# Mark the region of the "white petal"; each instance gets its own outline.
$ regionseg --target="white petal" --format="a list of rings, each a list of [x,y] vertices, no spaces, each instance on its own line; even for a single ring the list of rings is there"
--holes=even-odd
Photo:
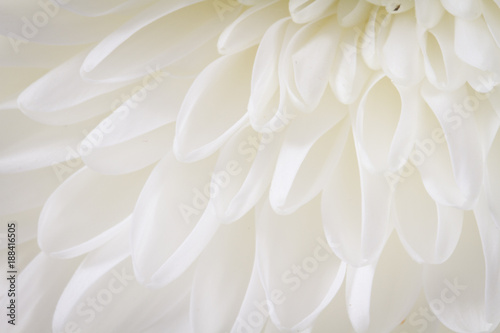
[[[159,2],[147,8],[125,24],[102,40],[89,54],[82,65],[82,75],[87,79],[112,82],[128,80],[145,75],[152,64],[160,68],[173,64],[199,48],[219,34],[222,30],[236,15],[239,11],[241,6],[230,6],[226,4],[221,9],[215,3],[196,0],[183,1],[176,0],[165,2]],[[162,43],[158,43],[156,36],[162,35]]]
[[[213,207],[207,204],[210,196],[210,176],[215,160],[215,156],[195,163],[186,164],[178,162],[170,152],[157,165],[145,184],[135,207],[133,217],[132,240],[132,257],[137,278],[141,283],[150,285],[154,287],[166,285],[181,275],[192,263],[206,246],[216,231],[219,225]]]
[[[333,10],[332,6],[337,0],[289,0],[289,8],[290,14],[294,22],[301,24],[302,23],[306,23],[316,19]]]
[[[42,250],[54,256],[65,258],[77,256],[87,252],[103,244],[112,237],[125,225],[121,223],[131,214],[143,184],[150,172],[150,168],[135,173],[121,176],[104,176],[84,167],[59,186],[46,202],[40,216],[38,235],[39,244]]]
[[[2,227],[6,230],[8,229],[8,224],[12,222],[16,223],[17,236],[16,239],[16,244],[22,244],[26,242],[30,241],[36,238],[37,232],[37,227],[38,219],[41,207],[37,207],[32,209],[21,212],[14,214],[0,216],[0,223],[2,223]],[[0,234],[0,249],[7,249],[7,234]]]
[[[382,50],[383,59],[382,60],[382,66],[386,74],[396,83],[406,86],[411,86],[415,85],[421,81],[423,77],[423,59],[418,44],[414,41],[417,36],[415,16],[413,12],[408,12],[395,16],[392,20],[392,24],[384,46]]]
[[[396,227],[401,241],[403,245],[414,260],[421,263],[436,264],[442,263],[449,258],[455,248],[461,234],[463,215],[463,211],[453,207],[445,206],[438,204],[429,196],[424,187],[419,172],[413,172],[413,174],[402,179],[398,185],[394,197],[394,202],[397,215],[397,222]]]
[[[285,117],[296,115],[295,107],[289,101],[286,88],[285,77],[292,77],[289,57],[286,56],[284,50],[299,27],[298,25],[291,23],[289,19],[285,18],[272,25],[265,33],[258,48],[252,72],[251,89],[251,93],[248,105],[248,113],[250,122],[253,128],[257,131],[261,131],[264,129],[269,129],[273,130],[273,124]]]
[[[343,284],[335,296],[332,301],[323,311],[315,322],[313,326],[312,333],[321,333],[328,332],[334,329],[339,332],[348,333],[353,333],[355,332],[348,316],[346,304],[345,299],[346,299],[345,290],[345,284]]]
[[[14,80],[2,80],[0,83],[0,110],[16,109],[18,108],[17,101],[18,97],[26,87],[47,73],[47,69],[43,68],[0,67],[0,76],[4,78],[17,78]]]
[[[421,266],[410,259],[401,245],[395,233],[389,239],[379,259],[375,264],[358,268],[350,267],[347,272],[346,281],[346,296],[347,310],[353,326],[357,333],[366,332],[389,332],[393,329],[407,316],[421,291]]]
[[[496,225],[500,228],[500,131],[498,131],[494,141],[492,145],[486,161],[486,173],[484,181],[484,185],[487,199],[489,205],[490,213]]]
[[[353,266],[365,265],[377,259],[384,245],[387,235],[391,231],[389,220],[390,196],[390,189],[383,176],[368,173],[358,162],[352,136],[350,136],[338,164],[335,169],[322,194],[322,218],[325,231],[329,244],[337,256]]]
[[[230,332],[233,333],[239,333],[245,330],[249,333],[261,333],[267,320],[269,322],[268,318],[269,314],[269,302],[273,302],[271,299],[267,299],[259,276],[259,272],[257,262],[254,261],[254,267],[253,267],[250,279],[244,299],[240,308],[238,315]],[[276,302],[278,300],[272,299]]]
[[[23,291],[16,294],[16,311],[18,315],[15,326],[16,332],[32,332],[36,331],[51,332],[52,316],[58,299],[67,283],[76,269],[82,258],[66,260],[62,260],[51,258],[44,253],[39,253],[30,263],[17,277],[17,282],[16,289]],[[12,326],[5,320],[0,321],[0,329],[4,332],[10,331]],[[25,315],[20,316],[21,312]]]
[[[347,113],[347,107],[336,101],[331,92],[327,92],[324,97],[319,108],[312,113],[300,117],[290,125],[281,148],[274,173],[269,194],[270,202],[274,211],[280,214],[290,214],[319,194],[339,159],[348,136],[350,124],[347,120],[342,121]]]
[[[367,19],[372,7],[367,1],[361,0],[339,0],[337,8],[337,19],[339,24],[343,27],[350,27],[365,22]]]
[[[433,111],[441,126],[449,149],[449,154],[453,175],[460,192],[453,195],[455,199],[449,204],[466,209],[471,208],[478,196],[483,175],[484,157],[474,113],[480,106],[480,102],[477,98],[473,98],[466,86],[450,93],[439,91],[428,84],[423,84],[421,91],[422,95],[426,102]],[[431,172],[440,172],[439,169],[430,169],[431,161],[437,161],[441,154],[446,154],[444,145],[437,145],[436,152],[426,153],[425,161],[420,169],[425,183],[428,176],[423,175]],[[432,193],[427,183],[426,188],[435,199],[446,205],[446,201],[438,200]],[[426,138],[418,138],[422,140],[426,140],[431,145],[432,133]],[[440,170],[448,164],[442,159]],[[422,117],[428,117],[423,111]],[[434,131],[440,130],[434,126]],[[441,188],[443,183],[441,178]]]
[[[27,0],[23,1],[11,0],[5,0],[0,5],[0,11],[2,14],[2,23],[0,26],[0,34],[20,40],[23,43],[16,43],[15,49],[21,49],[26,43],[33,42],[45,44],[66,45],[87,44],[101,39],[129,18],[127,15],[110,15],[103,17],[90,18],[81,16],[71,12],[63,8],[55,1],[45,1]]]
[[[462,61],[456,55],[453,42],[454,38],[453,33],[454,19],[449,15],[445,15],[438,25],[427,31],[421,31],[419,34],[419,41],[423,55],[426,74],[427,78],[436,88],[444,90],[455,90],[462,86],[465,82],[465,67]]]
[[[321,227],[319,199],[315,199],[291,215],[285,216],[276,215],[266,201],[257,211],[256,215],[257,231],[257,243],[256,256],[261,279],[269,303],[271,320],[280,329],[300,330],[310,327],[319,314],[330,302],[337,292],[343,282],[346,266],[329,249]]]
[[[356,101],[371,73],[361,56],[361,49],[352,45],[358,45],[360,36],[359,31],[348,29],[344,34],[340,43],[340,51],[336,54],[329,78],[330,87],[339,101],[345,104],[350,104]]]
[[[96,124],[98,119],[94,119],[74,125],[62,127],[54,127],[41,124],[30,119],[23,114],[18,110],[6,110],[1,113],[0,132],[0,173],[15,173],[28,171],[47,167],[68,160],[68,152],[76,149],[86,129],[92,129]]]
[[[458,16],[459,18],[463,18],[469,20],[475,19],[481,15],[481,0],[463,0],[459,1],[449,0],[441,0],[441,3],[446,10],[454,16]]]
[[[457,247],[450,259],[440,265],[425,266],[424,275],[424,287],[427,299],[434,314],[443,324],[454,331],[463,332],[491,332],[500,320],[500,307],[498,292],[500,277],[499,273],[498,246],[500,238],[500,230],[488,220],[489,216],[484,212],[481,201],[475,211],[477,224],[472,213],[466,213],[462,235]]]
[[[105,174],[121,174],[135,171],[155,162],[165,155],[171,149],[174,131],[174,121],[180,108],[183,98],[191,83],[192,79],[184,79],[145,77],[142,83],[135,86],[131,91],[135,93],[111,114],[98,125],[93,130],[82,143],[80,149],[86,153],[82,157],[86,165],[92,169]]]
[[[104,2],[100,1],[76,0],[71,0],[71,1],[61,6],[68,10],[76,13],[80,15],[93,17],[98,16],[106,15],[117,12],[122,12],[126,10],[136,10],[141,7],[145,5],[149,5],[154,0],[113,0]]]
[[[361,42],[358,47],[360,48],[361,54],[367,66],[374,70],[380,69],[382,61],[382,49],[385,44],[385,42],[390,31],[390,24],[393,16],[379,6],[375,6],[371,11],[363,32],[360,28],[359,32],[361,36]],[[352,53],[352,49],[356,46],[352,45],[345,45],[343,49],[342,49],[344,53]]]
[[[294,100],[301,110],[306,111],[312,111],[317,107],[327,86],[330,71],[336,51],[340,35],[341,29],[332,17],[326,18],[306,25],[297,32],[291,40],[287,47],[285,57],[290,59],[291,71],[293,71],[293,77],[290,75],[285,78],[287,89],[293,98],[299,100]]]
[[[492,1],[482,0],[482,4],[483,8],[482,13],[485,21],[493,38],[495,39],[497,45],[500,47],[500,22],[497,18],[499,17],[500,13],[500,5],[496,4],[496,6]]]
[[[176,122],[176,133],[173,150],[177,158],[185,162],[191,162],[205,158],[214,152],[234,133],[247,122],[246,107],[250,93],[250,81],[251,71],[255,50],[251,49],[237,54],[224,56],[210,64],[196,79],[186,95]]]
[[[83,52],[72,58],[49,72],[24,90],[20,95],[18,99],[18,103],[20,108],[26,115],[35,120],[44,123],[52,125],[65,125],[74,123],[91,118],[102,113],[111,111],[112,102],[116,99],[115,95],[107,93],[124,86],[124,83],[107,85],[89,83],[84,81],[79,75],[79,69],[87,52]]]
[[[55,167],[47,167],[19,173],[0,174],[0,215],[4,215],[11,214],[37,207],[42,206],[47,199],[55,189],[59,186],[62,179],[61,175]],[[64,173],[74,173],[78,168],[67,168],[70,170],[64,170]]]
[[[482,17],[472,20],[463,19],[457,17],[455,20],[455,51],[458,57],[466,63],[481,70],[490,71],[500,76],[500,63],[498,60],[500,57],[500,48],[496,43],[489,31],[488,27]]]
[[[128,248],[129,232],[124,232],[103,247],[89,254],[82,263],[67,285],[57,305],[53,325],[54,332],[60,333],[67,332],[70,326],[76,327],[85,332],[105,331],[110,332],[140,332],[151,323],[162,318],[177,307],[189,294],[192,278],[192,271],[168,287],[157,290],[148,289],[137,282],[134,276]]]
[[[419,25],[427,29],[429,29],[437,25],[440,21],[445,11],[440,2],[435,0],[420,0],[415,2],[415,13],[418,24]]]
[[[239,52],[254,45],[258,44],[264,34],[271,25],[275,22],[286,16],[288,12],[285,1],[273,0],[271,1],[265,1],[250,8],[244,12],[221,33],[218,40],[218,49],[220,54],[227,54]]]
[[[272,178],[284,134],[275,132],[263,134],[254,131],[249,125],[238,131],[221,149],[212,180],[212,186],[217,189],[217,194],[211,197],[219,218],[226,223],[233,222],[241,217],[254,207],[268,188]]]
[[[252,211],[239,221],[228,226],[222,226],[210,244],[200,257],[194,276],[191,295],[190,315],[194,332],[210,333],[229,332],[238,314],[239,306],[243,301],[252,270],[255,247],[255,236],[254,215]]]
[[[352,108],[355,121],[354,133],[359,143],[359,150],[360,160],[365,168],[372,172],[381,172],[389,170],[396,170],[404,164],[412,148],[417,128],[418,111],[423,103],[418,93],[418,89],[394,85],[389,78],[384,76],[380,73],[375,73],[371,79],[359,103]]]

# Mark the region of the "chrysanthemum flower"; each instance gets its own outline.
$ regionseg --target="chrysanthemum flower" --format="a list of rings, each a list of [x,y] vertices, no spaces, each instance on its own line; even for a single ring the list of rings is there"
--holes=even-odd
[[[0,4],[0,137],[0,204],[2,247],[1,320],[2,332],[131,332],[158,333],[343,332],[499,332],[500,312],[500,2],[496,0],[83,0],[3,0]]]

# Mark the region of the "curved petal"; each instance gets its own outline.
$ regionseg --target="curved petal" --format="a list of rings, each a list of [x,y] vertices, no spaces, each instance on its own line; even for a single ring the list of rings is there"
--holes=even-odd
[[[500,6],[498,3],[496,4],[491,1],[482,0],[481,2],[483,7],[482,14],[492,36],[496,42],[496,43],[500,48],[500,23],[498,19],[500,12]]]
[[[339,159],[348,136],[350,124],[345,117],[348,111],[346,107],[335,100],[331,92],[327,92],[323,98],[319,108],[312,114],[303,115],[294,121],[287,132],[279,154],[270,189],[269,198],[273,210],[279,214],[290,214],[319,194]]]
[[[74,257],[98,247],[114,236],[124,225],[123,221],[131,214],[143,184],[150,172],[150,168],[135,173],[119,176],[105,176],[84,167],[69,178],[55,190],[45,204],[41,213],[39,223],[38,238],[41,249],[53,256],[63,258]]]
[[[218,216],[222,222],[229,223],[237,220],[254,207],[268,188],[272,178],[284,134],[277,132],[268,132],[261,134],[254,131],[252,127],[246,126],[238,131],[221,149],[215,168],[211,186],[217,187],[217,194],[211,197]]]
[[[337,19],[339,24],[343,27],[350,27],[365,22],[372,8],[372,7],[367,1],[361,0],[339,0],[337,8]]]
[[[367,66],[374,70],[377,70],[381,68],[383,56],[382,54],[382,50],[389,33],[393,16],[379,6],[375,6],[371,11],[363,32],[360,28],[359,32],[361,36],[361,44],[359,44],[360,52]],[[354,45],[347,45],[345,52],[352,53]]]
[[[309,22],[314,20],[324,15],[332,10],[333,5],[337,0],[289,0],[289,9],[292,20],[296,23],[301,24]]]
[[[16,294],[16,310],[18,314],[22,313],[25,315],[17,317],[15,328],[17,332],[29,332],[38,331],[51,332],[52,316],[56,307],[57,301],[67,283],[83,258],[78,258],[66,260],[62,260],[51,258],[44,253],[40,253],[31,261],[17,277],[16,288],[23,291]],[[12,326],[5,320],[0,321],[0,329],[5,332],[10,331]]]
[[[371,72],[362,59],[360,47],[355,47],[352,45],[358,45],[360,37],[364,39],[369,37],[363,36],[359,33],[360,30],[353,29],[343,33],[340,44],[340,50],[343,52],[338,52],[335,57],[334,62],[329,77],[329,84],[337,99],[344,104],[349,104],[353,103],[358,99],[361,92],[364,88],[366,83],[370,76]]]
[[[157,290],[148,289],[137,282],[133,274],[133,269],[130,257],[128,229],[103,247],[89,254],[78,268],[66,287],[58,302],[53,321],[53,332],[61,333],[77,329],[87,332],[104,331],[141,331],[152,322],[156,321],[175,309],[189,294],[192,278],[192,271],[168,287]]]
[[[392,24],[386,40],[382,50],[382,67],[387,75],[396,83],[405,86],[413,86],[419,83],[423,78],[423,61],[419,46],[414,40],[417,36],[415,15],[410,11],[396,16],[392,20]]]
[[[145,77],[142,83],[132,88],[133,95],[128,99],[109,116],[101,121],[87,136],[80,146],[84,163],[92,169],[104,174],[121,174],[135,171],[154,163],[170,151],[172,145],[175,126],[173,123],[176,118],[184,97],[192,81],[191,79],[175,79],[171,77],[165,78]]]
[[[322,193],[322,219],[326,237],[330,246],[338,257],[350,264],[356,266],[365,265],[376,260],[382,250],[388,234],[391,230],[389,217],[390,209],[390,189],[383,176],[368,173],[358,162],[352,136],[349,136],[341,157]]]
[[[471,20],[477,18],[481,15],[481,0],[464,0],[460,1],[446,0],[441,0],[441,4],[447,11],[453,15],[464,19]]]
[[[276,215],[266,200],[256,213],[257,239],[256,258],[261,279],[269,304],[270,317],[277,328],[297,331],[310,327],[322,310],[328,305],[339,289],[344,278],[346,265],[333,254],[327,244],[320,224],[320,200],[317,198],[304,206],[291,215],[285,216]]]
[[[0,5],[0,11],[2,14],[2,23],[0,26],[0,34],[4,35],[12,39],[16,39],[21,42],[13,42],[13,47],[20,50],[26,43],[33,42],[44,44],[61,45],[67,45],[86,44],[97,41],[101,39],[126,21],[130,17],[126,15],[115,14],[102,17],[89,18],[71,12],[61,7],[57,1],[48,1],[26,0],[22,1],[12,0],[4,0]]]
[[[460,59],[466,63],[476,68],[486,71],[490,71],[500,76],[500,64],[498,60],[500,57],[500,46],[497,45],[488,28],[482,16],[474,20],[469,20],[455,17],[455,52]]]
[[[290,41],[285,52],[285,58],[290,59],[290,70],[287,71],[288,74],[284,79],[287,89],[296,105],[303,111],[309,112],[317,108],[327,86],[330,71],[336,51],[340,35],[341,29],[332,17],[328,17],[306,25],[299,30]]]
[[[77,148],[86,130],[93,128],[97,123],[98,119],[93,119],[72,125],[61,127],[48,126],[34,121],[26,116],[18,110],[5,110],[0,115],[0,173],[4,174],[25,172],[43,168],[59,163],[67,161],[76,157],[73,153]]]
[[[394,85],[389,78],[378,73],[373,76],[360,100],[354,115],[355,122],[354,133],[359,143],[359,149],[360,161],[369,172],[382,172],[390,170],[396,170],[404,165],[413,146],[416,134],[418,111],[423,102],[417,89]]]
[[[346,291],[345,284],[343,284],[331,302],[323,311],[315,322],[313,326],[312,333],[322,333],[331,331],[333,328],[336,331],[346,333],[355,333],[349,318],[347,310],[346,301]]]
[[[252,64],[256,50],[251,49],[237,54],[224,56],[210,64],[195,80],[186,95],[178,116],[176,124],[176,133],[174,141],[173,150],[178,159],[185,162],[192,162],[205,158],[214,152],[234,133],[248,121],[246,107],[250,94],[250,80]]]
[[[37,226],[40,210],[41,212],[41,207],[38,207],[14,214],[4,215],[0,216],[0,222],[4,231],[8,229],[7,224],[14,222],[16,223],[16,229],[18,233],[16,239],[16,244],[22,244],[30,241],[36,238],[37,232]],[[7,234],[2,233],[0,236],[0,250],[6,249],[8,244],[7,239]]]
[[[424,84],[421,90],[422,96],[437,118],[444,134],[449,150],[449,156],[453,173],[452,176],[456,182],[460,192],[453,195],[455,199],[449,204],[469,210],[478,197],[483,177],[484,159],[483,145],[481,144],[474,112],[481,107],[481,102],[476,98],[472,96],[466,86],[453,92],[442,92],[428,84]],[[436,152],[428,153],[420,169],[425,184],[428,172],[439,172],[439,169],[430,169],[430,165],[439,158],[449,158],[438,156],[445,153],[446,149],[445,145],[435,145],[430,139],[434,132],[430,136],[422,139],[436,146]],[[442,160],[441,169],[446,166],[446,162]],[[426,185],[427,189],[431,195],[433,191]],[[438,200],[435,196],[435,199],[447,205],[443,200]],[[440,130],[434,126],[434,131]],[[427,117],[424,113],[423,117]]]
[[[113,82],[130,80],[147,74],[147,70],[152,64],[160,68],[173,64],[193,52],[218,35],[228,23],[230,23],[239,11],[241,6],[234,7],[226,5],[221,8],[209,1],[193,0],[184,1],[175,0],[164,2],[158,2],[144,10],[105,38],[95,47],[91,50],[81,67],[81,73],[84,78],[104,82]],[[158,43],[156,36],[162,35],[162,43]]]
[[[286,2],[279,0],[272,0],[259,3],[245,11],[228,26],[224,30],[220,35],[217,44],[219,53],[224,54],[236,53],[258,44],[264,34],[273,23],[287,16],[288,12],[286,6]]]
[[[106,85],[86,82],[78,75],[79,68],[87,53],[86,51],[77,55],[54,69],[29,86],[19,95],[18,102],[19,108],[29,117],[40,122],[52,125],[65,125],[74,123],[91,118],[95,116],[112,110],[111,106],[121,91],[116,91],[112,94],[107,94],[124,86],[123,83]]]
[[[402,322],[411,310],[420,293],[422,282],[421,275],[422,267],[410,259],[396,236],[395,232],[389,239],[378,261],[371,265],[357,268],[349,267],[346,277],[346,302],[350,320],[356,332],[360,333],[369,332],[389,332]]]
[[[444,206],[436,203],[429,195],[424,187],[419,172],[415,172],[401,180],[396,189],[394,196],[394,203],[397,216],[397,220],[396,227],[401,241],[411,257],[416,261],[420,263],[439,264],[447,260],[451,255],[457,244],[461,234],[463,217],[463,211],[454,207]]]
[[[211,173],[215,162],[214,156],[198,162],[186,164],[177,161],[170,152],[158,163],[145,184],[140,195],[133,213],[132,238],[132,256],[135,274],[139,282],[155,287],[164,286],[179,277],[193,262],[205,247],[218,229],[219,223],[215,217],[214,209],[208,202],[212,192],[209,186]]]
[[[498,292],[500,277],[499,273],[498,246],[500,238],[500,231],[491,221],[483,203],[480,201],[475,211],[476,222],[472,213],[466,213],[463,232],[457,247],[450,259],[439,265],[425,266],[424,275],[424,289],[431,308],[435,316],[445,325],[452,330],[462,332],[490,332],[500,323],[500,300]]]
[[[290,22],[289,17],[278,21],[269,28],[264,35],[260,43],[256,54],[252,72],[251,87],[251,92],[248,104],[248,112],[250,123],[256,131],[262,131],[265,129],[269,129],[273,130],[273,126],[277,121],[281,121],[283,117],[289,118],[297,113],[294,107],[289,100],[284,79],[284,67],[289,70],[289,60],[285,55],[285,51],[286,47],[295,33],[299,28],[299,26]]]
[[[190,317],[194,333],[200,332],[207,333],[229,332],[238,314],[239,306],[243,301],[252,270],[255,247],[255,235],[254,216],[253,212],[248,214],[239,221],[228,226],[222,226],[210,244],[200,257],[195,271],[191,294]]]
[[[420,0],[415,2],[415,13],[418,25],[428,29],[432,28],[438,24],[443,16],[445,12],[444,8],[439,1],[431,0]]]
[[[466,78],[464,64],[456,55],[453,42],[454,38],[453,34],[454,24],[453,18],[449,15],[445,15],[435,27],[427,31],[421,31],[419,34],[419,42],[423,54],[425,71],[427,78],[436,88],[449,91],[458,89],[465,84]]]
[[[500,228],[500,131],[498,131],[487,158],[486,163],[486,170],[485,174],[484,185],[486,196],[487,201],[489,206],[490,213],[496,225]]]
[[[53,167],[48,167],[17,173],[0,174],[0,215],[6,215],[20,212],[43,205],[52,192],[59,186],[62,179],[60,174],[72,174],[78,168],[66,167],[61,173],[57,166]]]

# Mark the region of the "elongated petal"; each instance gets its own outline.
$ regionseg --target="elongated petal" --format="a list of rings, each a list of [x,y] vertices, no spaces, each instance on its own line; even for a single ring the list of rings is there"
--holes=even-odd
[[[157,287],[166,285],[181,275],[193,262],[209,242],[219,226],[213,207],[208,202],[211,194],[210,183],[210,174],[213,170],[215,156],[195,163],[186,164],[178,162],[170,152],[161,160],[152,172],[141,193],[134,210],[132,234],[132,256],[134,264],[134,270],[138,280],[142,283]]]
[[[349,130],[349,124],[348,120],[342,121],[347,113],[347,108],[334,99],[332,92],[327,92],[324,97],[319,108],[312,114],[304,115],[293,122],[288,130],[280,151],[269,194],[270,202],[274,210],[280,214],[290,214],[319,194],[339,159],[345,144]]]
[[[156,290],[148,289],[138,283],[134,276],[129,247],[129,229],[127,229],[101,248],[89,254],[79,267],[67,285],[58,303],[53,324],[54,332],[66,332],[70,326],[79,328],[84,332],[88,332],[100,330],[111,331],[141,331],[151,323],[174,311],[176,306],[188,297],[192,279],[192,271],[186,273],[182,278],[166,288]],[[128,302],[131,298],[135,302]]]
[[[485,181],[484,183],[485,185],[486,199],[488,203],[490,212],[494,221],[499,228],[500,226],[500,131],[498,131],[490,151],[487,158]]]
[[[415,13],[418,24],[424,28],[429,29],[435,26],[439,23],[445,12],[444,8],[439,1],[429,0],[422,0],[418,1],[415,1]]]
[[[453,172],[453,176],[460,191],[463,198],[461,202],[453,202],[452,205],[469,209],[478,197],[483,175],[484,159],[484,154],[478,133],[475,117],[473,112],[480,109],[480,101],[472,98],[465,86],[458,90],[448,93],[439,91],[428,84],[422,86],[422,96],[433,111],[443,130],[449,150],[449,156]],[[426,162],[440,157],[436,155],[445,154],[446,149],[445,145],[438,145],[435,153],[425,159]],[[438,172],[438,169],[430,170],[424,161],[425,173],[430,172]],[[429,141],[431,137],[425,139],[420,139]],[[423,175],[424,180],[427,177]],[[443,166],[447,165],[443,162]]]
[[[229,332],[239,312],[239,305],[242,304],[252,271],[255,248],[255,233],[254,216],[253,211],[232,225],[221,227],[213,240],[201,256],[195,272],[191,295],[190,315],[194,332]],[[217,307],[212,306],[217,303]]]
[[[52,316],[56,307],[57,301],[74,272],[83,258],[78,258],[66,260],[62,260],[51,258],[46,253],[39,253],[26,267],[17,277],[16,286],[16,290],[24,291],[16,294],[16,310],[17,314],[24,313],[24,316],[17,316],[15,323],[15,328],[17,332],[43,331],[51,332]],[[6,332],[11,330],[11,326],[6,319],[0,322],[0,329]],[[8,301],[6,297],[1,300],[4,301]]]
[[[237,220],[255,206],[269,186],[272,178],[284,134],[276,132],[261,134],[255,132],[251,126],[247,125],[236,133],[221,149],[212,179],[211,186],[217,189],[217,194],[211,197],[218,216],[222,221],[229,223]]]
[[[93,119],[73,125],[64,127],[54,127],[38,123],[27,117],[18,110],[6,110],[1,113],[0,132],[0,173],[16,173],[34,170],[44,168],[68,160],[68,153],[77,149],[79,143],[84,136],[85,130],[89,130],[97,124],[97,120]]]
[[[343,282],[346,265],[333,254],[328,247],[320,224],[320,201],[315,199],[290,216],[280,216],[275,214],[268,203],[264,202],[256,214],[257,232],[257,248],[256,256],[261,279],[268,300],[272,300],[269,304],[272,321],[280,329],[300,330],[310,327],[319,314],[330,302],[337,292]]]
[[[196,79],[186,95],[176,122],[176,134],[173,149],[177,158],[185,162],[190,162],[199,160],[210,155],[216,150],[247,121],[246,107],[250,93],[249,85],[252,65],[255,50],[251,49],[241,53],[225,56],[210,64]]]
[[[86,79],[111,82],[130,80],[145,75],[152,64],[161,68],[175,63],[199,48],[219,34],[226,25],[231,22],[238,12],[240,6],[232,7],[228,10],[220,10],[210,2],[195,0],[184,1],[177,0],[165,2],[159,2],[147,8],[125,24],[102,40],[89,54],[82,65],[82,74]],[[158,34],[162,35],[163,42],[159,44],[156,38]]]
[[[429,195],[423,185],[420,175],[412,165],[414,172],[410,175],[401,179],[394,194],[395,202],[394,202],[397,215],[397,230],[401,241],[412,258],[416,261],[421,263],[436,264],[442,263],[449,258],[455,248],[461,234],[463,215],[463,211],[457,208],[445,206],[437,204]]]
[[[275,22],[286,16],[288,13],[286,6],[286,2],[279,0],[274,0],[270,1],[265,1],[250,8],[242,14],[228,26],[224,30],[220,35],[218,41],[218,49],[220,54],[227,54],[239,52],[254,45],[258,44],[262,37],[271,25]]]
[[[289,0],[289,8],[290,14],[294,22],[299,23],[306,23],[320,17],[332,9],[332,5],[337,1],[335,0]]]
[[[87,51],[79,54],[55,68],[25,89],[20,95],[18,99],[18,103],[21,110],[28,116],[40,122],[52,125],[65,125],[74,123],[91,118],[102,113],[111,111],[111,105],[118,96],[111,94],[106,94],[125,85],[123,83],[107,85],[97,84],[86,82],[79,76],[79,68],[87,53]]]
[[[337,19],[339,24],[343,27],[349,27],[354,26],[363,22],[366,20],[372,8],[372,7],[367,1],[359,0],[339,0],[337,8]]]
[[[391,229],[389,225],[390,189],[383,176],[368,173],[358,162],[352,136],[350,136],[346,144],[341,157],[322,193],[322,218],[326,236],[330,246],[338,257],[350,264],[356,266],[365,265],[376,260],[381,252],[387,236]]]
[[[38,235],[39,244],[42,249],[53,256],[65,258],[77,256],[87,252],[103,244],[119,231],[124,226],[123,221],[131,214],[143,184],[150,172],[150,168],[130,174],[121,176],[105,176],[84,167],[65,181],[50,197],[45,204],[40,216]]]
[[[470,20],[459,18],[455,18],[455,51],[458,57],[466,63],[481,70],[490,71],[500,76],[500,64],[497,60],[500,56],[500,46],[497,45],[490,32],[483,18],[480,17],[474,20]]]
[[[461,87],[465,82],[465,67],[461,60],[456,55],[453,42],[453,30],[454,23],[453,18],[449,15],[445,15],[438,25],[426,32],[422,30],[419,34],[419,40],[424,59],[425,70],[427,78],[436,88],[444,90],[455,90]]]
[[[422,284],[421,275],[422,270],[421,266],[411,260],[408,256],[394,233],[389,239],[378,261],[372,265],[356,268],[349,267],[346,277],[346,300],[349,317],[356,332],[390,332],[407,316],[420,293]]]
[[[396,86],[386,77],[378,73],[373,76],[357,107],[357,112],[354,113],[355,120],[354,133],[359,143],[359,152],[361,164],[372,172],[381,172],[398,169],[405,163],[412,148],[417,130],[417,123],[418,111],[423,102],[418,94],[418,90],[401,86]]]
[[[481,15],[481,0],[464,0],[459,2],[451,0],[441,0],[441,3],[446,10],[453,15],[462,18],[469,20],[475,19]]]
[[[411,86],[415,85],[421,81],[423,77],[423,59],[417,43],[414,42],[417,35],[415,17],[412,11],[398,15],[393,18],[391,28],[384,46],[382,52],[383,57],[382,62],[382,67],[389,77],[395,82],[405,86]]]
[[[466,213],[464,224],[464,231],[456,249],[450,259],[439,265],[426,266],[424,272],[424,286],[427,299],[434,314],[442,323],[452,330],[462,332],[491,332],[498,324],[500,320],[499,313],[499,300],[498,293],[492,290],[498,290],[499,273],[498,244],[500,232],[485,213],[483,204],[479,202],[475,212],[476,220],[471,212]]]

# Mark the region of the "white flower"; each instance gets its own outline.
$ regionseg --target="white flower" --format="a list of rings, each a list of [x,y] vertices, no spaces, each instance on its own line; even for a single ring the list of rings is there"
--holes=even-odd
[[[2,222],[2,269],[8,276],[2,283],[2,332],[211,332],[215,333],[284,332],[499,332],[500,312],[500,4],[498,0],[238,0],[8,0],[0,3],[0,137],[0,214]]]

